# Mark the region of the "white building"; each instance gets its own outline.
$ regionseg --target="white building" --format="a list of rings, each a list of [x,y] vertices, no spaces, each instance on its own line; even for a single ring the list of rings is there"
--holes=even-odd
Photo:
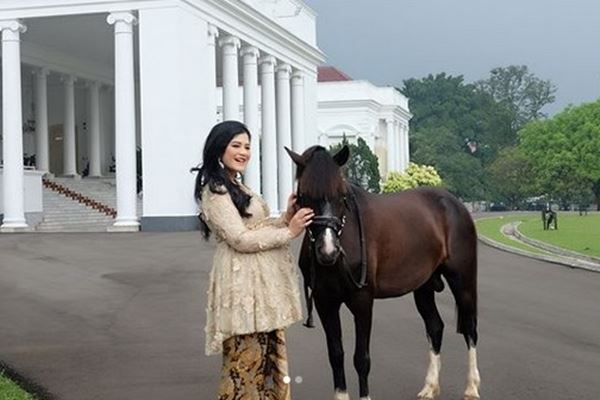
[[[319,67],[318,80],[318,119],[319,143],[325,147],[341,141],[344,135],[353,143],[359,136],[366,141],[370,148],[378,157],[381,177],[385,177],[391,171],[403,171],[409,164],[409,142],[408,138],[410,114],[408,106],[408,99],[394,87],[378,87],[365,80],[353,80],[347,75],[333,67]]]
[[[36,154],[38,171],[78,177],[89,161],[89,176],[108,175],[114,157],[116,165],[117,213],[114,230],[163,229],[186,229],[196,225],[197,206],[192,196],[195,177],[188,170],[200,161],[204,138],[217,119],[217,82],[222,83],[224,119],[237,119],[243,97],[243,121],[256,133],[261,125],[261,141],[254,140],[255,154],[262,152],[262,165],[255,163],[247,178],[251,186],[261,190],[272,209],[277,210],[292,189],[292,164],[283,150],[284,144],[301,152],[304,144],[317,142],[317,67],[325,58],[316,45],[315,13],[300,0],[3,0],[0,4],[0,29],[2,37],[2,204],[2,232],[18,231],[27,228],[22,154]],[[142,215],[136,214],[136,146],[141,146],[144,194]],[[260,112],[258,106],[259,93],[263,99]]]

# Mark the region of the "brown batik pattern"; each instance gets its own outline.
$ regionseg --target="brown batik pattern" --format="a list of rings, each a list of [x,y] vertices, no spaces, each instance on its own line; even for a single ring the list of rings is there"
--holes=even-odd
[[[283,381],[288,374],[288,367],[284,331],[279,329],[268,333],[257,333],[233,336],[223,342],[223,363],[218,394],[218,400],[291,400],[290,389],[290,384]]]

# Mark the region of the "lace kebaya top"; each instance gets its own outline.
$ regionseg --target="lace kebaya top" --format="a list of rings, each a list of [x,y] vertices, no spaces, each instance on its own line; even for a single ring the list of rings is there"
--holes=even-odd
[[[257,332],[266,332],[287,327],[302,318],[298,273],[291,256],[289,245],[292,237],[282,217],[269,219],[270,212],[266,202],[259,196],[246,187],[240,184],[240,188],[252,196],[247,210],[252,216],[248,218],[242,218],[228,193],[220,194],[211,192],[207,185],[204,189],[201,202],[203,216],[218,241],[209,280],[206,328],[206,344],[205,351],[207,355],[222,353],[222,342],[232,336]]]

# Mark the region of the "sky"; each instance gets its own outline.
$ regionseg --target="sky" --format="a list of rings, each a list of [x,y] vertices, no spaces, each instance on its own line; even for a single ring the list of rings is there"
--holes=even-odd
[[[525,65],[539,78],[550,81],[558,87],[555,103],[543,109],[549,116],[572,104],[593,101],[600,97],[600,0],[324,0],[304,0],[317,14],[317,44],[327,57],[327,64],[334,65],[355,79],[368,80],[377,85],[402,87],[403,80],[444,72],[453,75],[463,75],[467,83],[487,78],[492,68],[511,65]]]

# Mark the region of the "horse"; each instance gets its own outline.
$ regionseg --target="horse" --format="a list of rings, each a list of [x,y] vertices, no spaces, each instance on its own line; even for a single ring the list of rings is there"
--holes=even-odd
[[[556,212],[551,209],[549,205],[547,205],[542,211],[543,230],[549,230],[551,226],[556,230],[557,230],[557,216]]]
[[[369,347],[374,299],[397,297],[413,292],[417,309],[424,322],[430,346],[428,370],[423,388],[417,395],[419,399],[433,399],[440,394],[439,376],[441,365],[440,354],[444,324],[436,307],[434,294],[444,289],[443,277],[449,286],[456,302],[457,312],[457,331],[463,335],[467,345],[469,365],[464,400],[479,399],[480,376],[477,365],[477,237],[473,222],[468,211],[455,197],[445,190],[433,188],[419,188],[392,194],[374,194],[346,182],[341,169],[349,159],[349,148],[345,146],[332,156],[324,147],[314,146],[299,154],[285,148],[296,166],[297,193],[297,206],[310,207],[316,212],[313,221],[308,227],[301,246],[299,264],[304,280],[309,314],[306,326],[312,327],[312,307],[313,301],[325,332],[329,361],[333,374],[334,400],[349,400],[344,369],[344,352],[341,339],[342,331],[339,313],[341,305],[345,304],[354,316],[356,339],[353,361],[359,380],[359,393],[361,400],[370,399],[368,380],[370,369]]]

